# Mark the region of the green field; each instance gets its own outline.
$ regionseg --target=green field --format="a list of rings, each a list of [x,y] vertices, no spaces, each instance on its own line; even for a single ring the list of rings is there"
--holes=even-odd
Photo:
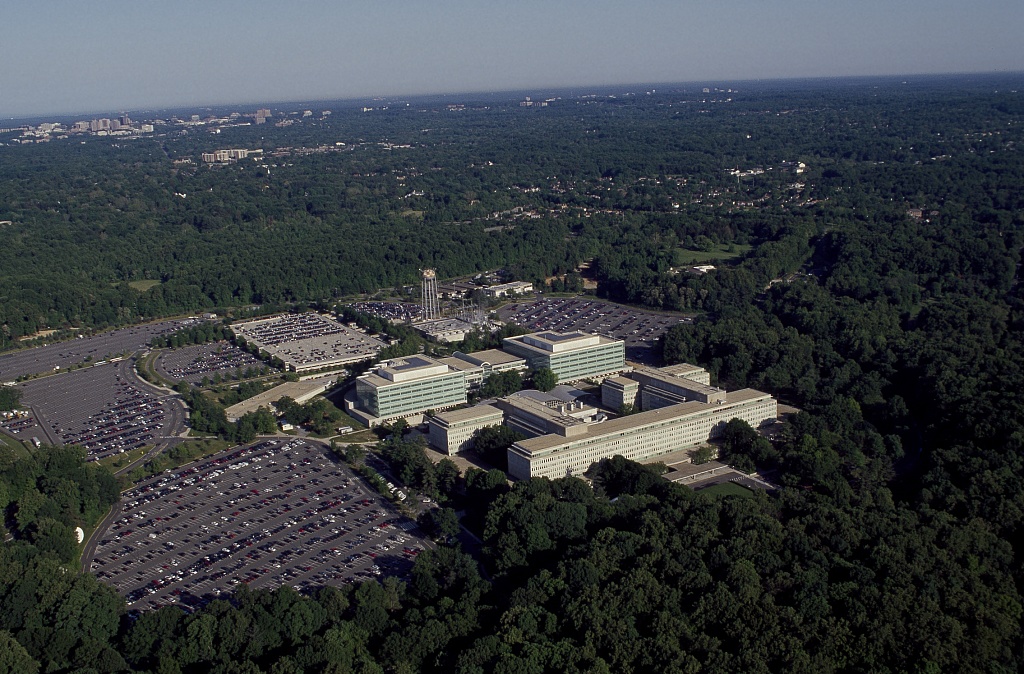
[[[678,248],[674,261],[682,265],[691,265],[712,262],[724,262],[739,258],[745,255],[752,249],[752,245],[725,244],[716,246],[712,251],[700,251]]]
[[[0,448],[6,448],[14,452],[18,457],[28,456],[29,452],[24,444],[14,439],[1,434],[0,435]]]
[[[731,482],[717,484],[700,490],[701,493],[716,497],[737,496],[749,498],[753,496],[753,491]]]
[[[132,288],[140,292],[144,292],[161,283],[160,280],[148,280],[129,281],[128,285]]]
[[[115,471],[123,467],[128,465],[142,457],[148,450],[152,448],[152,445],[147,445],[121,454],[114,454],[100,459],[97,463],[106,467],[112,471]]]

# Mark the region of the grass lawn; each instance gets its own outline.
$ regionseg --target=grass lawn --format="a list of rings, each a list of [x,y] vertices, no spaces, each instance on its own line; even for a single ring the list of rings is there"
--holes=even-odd
[[[161,283],[161,280],[139,280],[129,282],[128,285],[132,288],[140,292],[144,292]]]
[[[203,439],[201,440],[188,440],[165,451],[143,466],[135,469],[128,475],[130,479],[137,482],[166,470],[172,470],[191,462],[198,461],[233,446],[233,443],[218,439]],[[174,458],[173,454],[179,458]]]
[[[729,250],[730,244],[716,246],[712,251],[696,251],[683,248],[679,248],[682,260],[681,265],[688,265],[700,264],[708,262],[722,262],[732,260],[740,257],[748,253],[752,248],[750,244],[744,245],[732,244],[732,251]]]
[[[752,497],[753,493],[751,490],[731,482],[721,483],[699,490],[703,494],[720,497],[729,496]]]
[[[341,418],[336,422],[336,426],[341,427],[348,425],[352,427],[354,431],[364,430],[366,427],[355,419],[344,412],[341,412]]]
[[[7,436],[0,434],[0,448],[6,448],[11,450],[19,458],[27,458],[31,453],[27,446],[23,443]]]
[[[194,456],[193,460],[197,460],[212,454],[223,451],[232,446],[234,444],[226,440],[214,439],[205,439],[201,440],[190,440],[183,442],[180,446],[188,449]]]
[[[115,471],[128,465],[142,457],[148,450],[152,448],[152,445],[147,445],[122,454],[115,454],[101,459],[96,462],[112,471]]]
[[[375,442],[381,439],[373,430],[363,430],[339,436],[336,439],[339,444],[350,444],[370,442]]]
[[[160,354],[160,351],[154,351],[136,362],[136,367],[142,377],[147,378],[150,382],[170,388],[174,387],[175,383],[160,376],[157,372],[153,364]]]

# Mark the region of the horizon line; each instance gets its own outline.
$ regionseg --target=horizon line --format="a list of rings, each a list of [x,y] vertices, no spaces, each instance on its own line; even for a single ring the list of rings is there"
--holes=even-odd
[[[490,96],[506,94],[517,94],[534,90],[552,91],[594,88],[603,89],[622,87],[646,87],[721,84],[762,84],[775,82],[834,81],[870,79],[933,78],[983,76],[1005,76],[1024,75],[1024,70],[992,70],[988,71],[963,71],[844,75],[822,75],[735,79],[705,79],[655,82],[649,81],[560,85],[539,85],[534,87],[484,90],[422,92],[401,94],[369,94],[334,97],[297,98],[286,100],[256,100],[155,105],[144,105],[87,111],[34,113],[11,116],[0,113],[0,120],[15,122],[22,120],[36,120],[47,116],[56,117],[71,117],[104,114],[115,114],[114,110],[121,113],[159,111],[169,111],[237,106],[279,106],[287,104],[304,103],[353,102],[371,100],[417,99],[435,97],[460,96]]]

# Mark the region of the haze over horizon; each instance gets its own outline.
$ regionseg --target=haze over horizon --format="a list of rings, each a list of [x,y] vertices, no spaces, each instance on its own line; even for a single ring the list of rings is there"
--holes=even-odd
[[[0,117],[21,117],[149,108],[267,102],[599,86],[638,82],[674,82],[1024,71],[1024,47],[1018,38],[1024,22],[1024,4],[1007,0],[982,0],[976,3],[910,0],[896,6],[878,0],[824,5],[810,0],[704,3],[643,0],[631,3],[526,0],[506,5],[480,6],[467,0],[455,0],[436,6],[415,2],[346,7],[324,2],[271,3],[264,0],[152,4],[112,0],[89,6],[58,0],[45,6],[22,2],[4,11],[8,32],[0,49],[5,66],[0,72]]]

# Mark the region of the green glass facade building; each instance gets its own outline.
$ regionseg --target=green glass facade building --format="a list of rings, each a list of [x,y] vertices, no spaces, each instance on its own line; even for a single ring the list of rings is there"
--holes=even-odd
[[[559,382],[570,382],[588,378],[609,376],[625,369],[625,345],[623,341],[579,332],[571,333],[539,332],[521,336],[504,338],[502,350],[526,360],[530,369],[550,368],[557,375]]]

